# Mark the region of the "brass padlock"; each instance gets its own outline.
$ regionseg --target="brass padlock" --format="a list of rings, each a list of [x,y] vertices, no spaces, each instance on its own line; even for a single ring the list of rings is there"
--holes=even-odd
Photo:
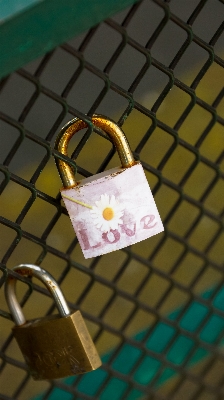
[[[54,299],[60,315],[46,316],[48,317],[26,321],[21,308],[16,298],[15,290],[16,278],[10,275],[7,280],[5,286],[5,292],[6,300],[16,326],[13,327],[13,333],[23,354],[25,360],[29,367],[32,376],[35,380],[54,379],[60,378],[72,375],[82,374],[96,369],[102,364],[98,354],[79,310],[71,314],[63,295],[55,279],[46,271],[38,266],[27,264],[22,264],[12,269],[16,272],[26,277],[34,276],[44,283]]]
[[[92,115],[91,124],[100,129],[108,135],[116,148],[122,165],[81,180],[77,182],[73,169],[68,163],[58,157],[56,162],[63,184],[61,194],[85,258],[90,258],[109,253],[137,243],[159,233],[164,230],[162,222],[141,163],[135,160],[132,153],[125,134],[115,122],[102,115]],[[68,144],[75,133],[88,126],[86,122],[75,117],[65,125],[58,134],[55,144],[55,150],[68,157]]]

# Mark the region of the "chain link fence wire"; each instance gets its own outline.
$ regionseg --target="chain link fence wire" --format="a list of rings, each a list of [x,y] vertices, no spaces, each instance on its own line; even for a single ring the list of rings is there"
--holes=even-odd
[[[224,45],[223,0],[180,1],[144,0],[96,26],[2,80],[0,86],[1,164],[0,168],[1,190],[0,248],[1,256],[1,304],[0,308],[1,328],[0,400],[54,400],[58,399],[143,400],[222,400],[224,396],[224,285],[223,260],[224,238],[223,227],[224,205],[224,87]],[[102,113],[113,119],[122,127],[128,138],[136,160],[141,160],[165,227],[165,232],[128,248],[89,260],[84,259],[60,195],[61,184],[54,161],[54,140],[61,127],[75,116],[87,119],[94,113]],[[14,275],[11,268],[21,263],[37,264],[49,271],[58,281],[72,311],[80,308],[103,362],[103,367],[91,373],[61,380],[34,382],[30,377],[25,363],[11,332],[13,322],[4,298],[3,287],[8,274]],[[68,161],[77,167],[77,178],[87,177],[120,164],[112,143],[103,133],[89,129],[76,134],[71,143]],[[18,298],[28,319],[55,313],[55,307],[47,291],[39,281],[18,278]]]

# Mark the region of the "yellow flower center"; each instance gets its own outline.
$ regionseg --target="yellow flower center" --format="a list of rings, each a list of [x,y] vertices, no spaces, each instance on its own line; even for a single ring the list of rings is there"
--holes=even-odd
[[[114,212],[112,208],[107,207],[107,209],[106,207],[103,211],[103,218],[108,221],[112,219],[114,216]]]

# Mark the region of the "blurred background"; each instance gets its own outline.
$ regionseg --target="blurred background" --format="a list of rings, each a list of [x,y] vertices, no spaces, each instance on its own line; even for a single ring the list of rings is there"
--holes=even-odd
[[[220,400],[224,398],[224,284],[223,263],[224,235],[223,231],[224,199],[224,43],[223,2],[218,0],[186,1],[143,0],[132,5],[26,65],[2,80],[0,86],[0,126],[1,134],[0,157],[0,215],[1,289],[0,293],[1,351],[0,400],[39,400],[74,399],[127,400],[147,399]],[[133,246],[93,259],[85,261],[60,195],[61,183],[54,159],[54,141],[61,127],[72,118],[95,113],[104,114],[118,123],[125,132],[136,160],[141,160],[165,228],[164,232]],[[4,280],[13,267],[21,263],[33,263],[45,268],[57,279],[72,311],[78,309],[82,312],[91,335],[103,360],[103,366],[95,372],[62,380],[35,382],[30,377],[22,355],[11,333],[13,325],[4,297]],[[109,138],[95,132],[81,131],[70,142],[70,156],[77,165],[78,179],[118,166],[120,161]],[[40,282],[33,279],[34,286],[18,281],[17,294],[28,320],[56,312],[53,302]]]

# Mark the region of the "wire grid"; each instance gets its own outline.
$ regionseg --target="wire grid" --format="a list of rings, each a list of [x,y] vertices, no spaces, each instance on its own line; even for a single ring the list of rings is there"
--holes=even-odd
[[[223,62],[219,45],[223,34],[224,26],[221,16],[223,1],[189,2],[184,15],[176,1],[145,0],[99,25],[1,81],[1,116],[4,160],[1,168],[2,218],[2,236],[1,287],[14,264],[29,262],[40,265],[54,275],[62,288],[71,310],[81,310],[95,343],[103,358],[102,374],[95,384],[93,393],[82,389],[83,377],[40,383],[33,383],[10,330],[13,325],[2,295],[1,321],[3,336],[1,343],[1,400],[32,398],[41,392],[39,399],[171,399],[224,399],[223,352],[221,348],[224,333],[223,278],[223,183],[224,171],[223,126],[224,122],[223,107],[224,90],[221,86]],[[136,159],[142,162],[165,226],[165,233],[120,251],[90,260],[84,260],[59,193],[60,183],[52,158],[60,156],[53,150],[54,139],[61,126],[75,115],[86,120],[95,112],[102,113],[114,118],[126,133]],[[110,140],[98,131],[87,130],[70,144],[74,151],[70,158],[64,157],[72,166],[77,158],[77,175],[86,177],[117,165],[115,150]],[[56,311],[48,293],[38,282],[33,283],[16,275],[22,283],[18,296],[27,316],[32,318],[39,309],[46,315]],[[174,358],[175,347],[185,348],[184,355]],[[207,22],[206,33],[200,29],[211,10],[215,10]],[[213,83],[210,73],[213,68],[218,83]],[[211,83],[212,97],[206,95]],[[212,339],[205,334],[211,329],[213,333]],[[159,335],[158,328],[165,332],[165,337]],[[137,355],[131,360],[133,348]],[[56,389],[61,396],[54,397]],[[126,347],[125,357],[120,357]]]

